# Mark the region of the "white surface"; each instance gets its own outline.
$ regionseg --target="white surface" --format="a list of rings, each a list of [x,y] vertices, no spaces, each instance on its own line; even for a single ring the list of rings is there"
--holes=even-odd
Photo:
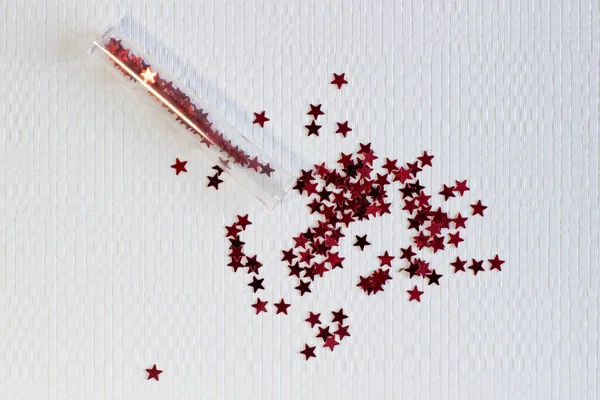
[[[597,1],[384,1],[380,4],[318,1],[278,2],[176,2],[108,1],[101,5],[76,1],[43,2],[0,0],[0,292],[0,399],[311,399],[600,399],[599,363],[599,71],[600,15]],[[447,262],[457,254],[450,250],[431,258],[446,272],[440,289],[428,289],[421,304],[407,303],[408,279],[398,273],[383,294],[367,298],[355,287],[358,277],[376,266],[375,256],[387,249],[397,255],[408,239],[396,192],[393,216],[351,226],[341,251],[348,264],[314,286],[314,295],[300,299],[280,260],[280,250],[291,245],[291,236],[310,224],[306,201],[294,191],[275,212],[267,212],[228,179],[219,192],[204,187],[211,164],[187,141],[173,135],[164,119],[152,117],[104,71],[91,63],[84,52],[94,34],[126,13],[137,23],[130,36],[295,174],[319,161],[335,162],[340,151],[354,151],[360,142],[371,141],[378,154],[410,161],[425,149],[436,155],[434,166],[423,178],[431,190],[465,177],[473,191],[458,204],[467,211],[469,202],[481,198],[490,207],[485,218],[470,222],[467,239],[458,255],[488,259],[497,252],[507,261],[503,272],[473,276],[448,274]],[[253,224],[243,238],[263,261],[267,300],[292,299],[291,316],[254,315],[246,276],[226,268],[223,227],[239,213],[250,213]],[[305,362],[297,352],[312,334],[304,319],[309,309],[324,313],[341,307],[349,313],[352,337],[332,353],[319,349],[318,358]],[[305,137],[303,127],[310,102],[322,103],[326,112],[322,137]],[[362,254],[351,246],[352,235],[368,233],[373,246]],[[346,141],[333,133],[336,121],[348,119],[354,130]],[[263,131],[252,124],[252,112],[265,109],[271,120]],[[346,72],[350,84],[339,91],[329,83],[332,72]],[[176,157],[188,160],[188,175],[175,176],[169,167]],[[155,362],[164,372],[159,383],[146,381],[145,370]]]

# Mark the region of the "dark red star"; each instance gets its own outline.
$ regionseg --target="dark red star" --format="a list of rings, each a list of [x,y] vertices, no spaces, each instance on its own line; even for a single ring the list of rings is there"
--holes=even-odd
[[[348,132],[351,132],[352,130],[348,125],[348,121],[346,121],[342,123],[337,122],[337,128],[336,133],[337,133],[341,134],[344,138],[347,136]]]
[[[257,315],[261,312],[267,313],[266,305],[268,304],[268,301],[261,301],[260,298],[257,298],[256,303],[251,306],[254,307],[256,311],[256,315]]]
[[[148,380],[153,379],[154,379],[157,381],[159,381],[159,375],[164,371],[156,369],[156,365],[155,363],[151,369],[146,369],[146,370],[148,374]]]
[[[370,245],[371,243],[367,241],[367,235],[361,236],[355,235],[356,239],[356,241],[354,244],[355,247],[360,247],[361,251],[365,251],[364,250],[365,247]]]
[[[263,111],[259,113],[254,112],[254,119],[253,124],[258,124],[262,127],[264,127],[265,122],[269,121],[270,119],[265,116],[265,111]]]
[[[431,160],[435,157],[432,155],[428,155],[426,151],[425,151],[422,156],[416,158],[421,162],[421,168],[425,166],[432,166]]]
[[[332,320],[333,323],[338,323],[343,325],[343,320],[348,318],[343,312],[343,308],[341,308],[338,312],[332,311],[333,316],[334,316]]]
[[[337,89],[341,89],[343,85],[348,83],[345,79],[345,73],[339,74],[339,75],[334,73],[334,78],[331,83],[335,85],[339,88]]]
[[[227,233],[226,237],[230,237],[233,238],[237,237],[237,236],[240,231],[240,229],[238,225],[236,224],[234,224],[230,226],[225,226]]]
[[[313,116],[314,120],[317,120],[320,115],[324,115],[324,114],[321,110],[321,104],[316,105],[310,104],[310,111],[306,114]]]
[[[499,271],[501,271],[501,266],[506,262],[503,260],[499,259],[498,255],[496,255],[495,258],[491,259],[488,259],[488,261],[490,265],[490,270],[494,270],[495,269]]]
[[[388,171],[388,174],[392,174],[396,171],[398,171],[397,162],[397,160],[391,160],[387,158],[386,157],[385,164],[381,167]]]
[[[455,182],[454,191],[458,193],[459,193],[460,196],[463,196],[465,192],[470,190],[469,186],[468,188],[467,185],[467,180],[461,181],[456,180]]]
[[[466,260],[461,260],[458,256],[455,261],[450,264],[453,268],[454,266],[454,273],[456,273],[459,271],[465,271]]]
[[[319,130],[321,127],[321,125],[317,125],[314,119],[309,125],[305,125],[305,129],[306,127],[308,131],[308,136],[314,135],[319,136]]]
[[[320,313],[314,314],[311,312],[309,312],[309,316],[305,321],[311,324],[311,328],[312,328],[316,325],[320,325],[321,324],[320,319]]]
[[[386,251],[383,256],[378,256],[378,257],[380,261],[380,266],[386,266],[386,265],[391,267],[391,263],[394,259],[396,257],[389,255],[388,251]]]
[[[443,186],[443,190],[440,192],[438,193],[443,196],[444,196],[444,200],[448,201],[447,200],[452,197],[455,197],[454,191],[454,187],[448,187],[448,186],[444,184]]]
[[[327,347],[328,348],[332,351],[334,350],[335,346],[339,345],[339,342],[336,341],[335,336],[331,336],[326,339],[324,344],[323,347]]]
[[[341,341],[344,337],[348,337],[351,336],[348,332],[349,326],[344,326],[340,324],[338,324],[338,329],[333,333],[338,336]]]
[[[219,184],[223,182],[224,181],[220,179],[218,174],[215,174],[217,175],[207,177],[209,182],[207,186],[208,187],[213,187],[218,190],[219,188]]]
[[[305,356],[305,360],[307,360],[312,357],[316,357],[315,353],[314,353],[316,346],[310,347],[312,346],[308,346],[308,344],[305,344],[305,347],[300,353],[304,355]]]
[[[460,237],[460,232],[455,232],[457,233],[449,233],[449,238],[447,243],[450,244],[454,245],[454,247],[458,247],[459,243],[463,242],[465,240],[464,239]]]
[[[274,304],[276,308],[276,315],[282,313],[288,315],[287,309],[289,308],[291,304],[289,304],[285,303],[284,299],[282,298],[279,303],[274,303]]]
[[[264,174],[270,177],[272,172],[276,171],[271,167],[269,163],[260,166],[261,172],[260,170],[260,174]]]
[[[295,259],[298,257],[296,256],[298,255],[294,254],[294,249],[291,249],[287,250],[282,250],[283,254],[284,254],[282,259],[281,261],[285,262],[290,263]]]
[[[171,168],[175,169],[176,173],[176,175],[179,175],[180,172],[187,172],[186,167],[187,161],[180,161],[177,157],[176,159],[176,163],[172,165],[171,164]]]
[[[401,259],[405,259],[409,261],[410,262],[413,257],[417,254],[413,252],[412,247],[413,246],[408,246],[406,249],[402,248],[401,249],[402,254],[400,257]]]
[[[309,293],[311,292],[310,285],[311,281],[306,281],[300,280],[299,283],[299,285],[295,287],[300,293],[301,296],[308,292]]]
[[[319,333],[315,336],[320,338],[324,341],[326,341],[328,338],[333,336],[329,331],[329,326],[325,327],[318,327]]]
[[[466,225],[467,217],[462,217],[461,213],[456,214],[458,215],[451,221],[455,223],[455,228],[466,228]]]
[[[425,292],[419,291],[419,290],[417,286],[415,285],[413,289],[407,291],[409,294],[409,301],[415,301],[420,302],[420,296]]]
[[[428,278],[428,285],[430,285],[434,283],[438,285],[439,287],[439,280],[442,276],[441,274],[437,274],[435,269],[433,269],[431,273],[425,276]]]
[[[264,288],[262,284],[264,280],[264,278],[262,279],[257,279],[256,275],[255,277],[254,275],[253,278],[252,282],[247,285],[251,287],[252,287],[255,294],[258,290],[264,290]]]
[[[477,275],[479,271],[480,272],[484,271],[484,268],[482,267],[483,261],[477,261],[474,259],[472,259],[472,261],[471,265],[467,268],[472,270],[474,275]]]
[[[289,271],[290,269],[289,276],[293,276],[294,275],[299,278],[301,273],[303,269],[301,267],[300,268],[298,263],[291,265],[289,265]]]
[[[249,220],[248,218],[248,214],[247,214],[243,216],[239,215],[237,217],[238,219],[237,224],[242,230],[242,231],[246,229],[247,226],[252,224]]]
[[[472,211],[472,215],[477,215],[484,216],[484,210],[488,207],[483,205],[482,204],[480,199],[476,204],[471,205]]]

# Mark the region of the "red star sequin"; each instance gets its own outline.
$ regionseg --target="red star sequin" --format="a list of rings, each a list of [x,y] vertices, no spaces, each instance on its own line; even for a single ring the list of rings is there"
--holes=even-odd
[[[207,187],[214,187],[217,191],[219,188],[219,184],[223,182],[224,181],[220,179],[218,174],[216,175],[207,177],[209,182],[207,185]]]
[[[421,168],[425,166],[432,166],[431,160],[432,161],[434,157],[434,156],[427,154],[426,150],[421,157],[416,158],[421,162]]]
[[[310,110],[307,114],[312,116],[314,120],[317,120],[320,115],[324,115],[324,114],[321,110],[321,104],[316,105],[310,104]]]
[[[188,161],[180,161],[177,157],[176,159],[176,163],[172,165],[171,164],[171,168],[175,169],[176,175],[180,175],[178,174],[182,172],[187,172],[186,166],[187,162]]]
[[[345,139],[347,135],[347,134],[353,130],[348,126],[348,121],[342,122],[344,123],[337,122],[337,128],[336,133],[337,133],[341,134]]]
[[[420,291],[416,285],[415,285],[413,289],[407,291],[409,294],[409,301],[415,301],[420,302],[420,296],[425,292]]]
[[[440,192],[438,193],[443,196],[444,196],[444,200],[448,201],[447,200],[452,197],[455,197],[454,190],[456,189],[453,187],[448,187],[448,186],[444,184],[443,186],[443,190]]]
[[[319,338],[320,338],[325,342],[328,338],[333,336],[333,334],[328,330],[330,329],[328,325],[327,327],[318,327],[319,333],[315,336]]]
[[[449,233],[448,245],[449,244],[451,244],[455,246],[453,247],[458,247],[459,243],[463,242],[465,240],[464,239],[460,237],[460,233],[458,232],[454,233]]]
[[[305,125],[305,129],[306,127],[308,131],[308,136],[314,135],[319,136],[319,130],[321,127],[321,125],[317,125],[314,119],[309,125]]]
[[[475,204],[471,205],[472,211],[472,215],[477,215],[484,216],[484,210],[487,209],[487,206],[482,205],[481,200],[480,200]]]
[[[338,324],[338,329],[333,333],[338,336],[341,341],[344,337],[348,337],[351,336],[348,331],[349,327],[350,326],[344,326],[340,324]]]
[[[453,219],[451,220],[454,222],[455,228],[466,228],[466,225],[467,217],[462,217],[461,213],[458,213],[456,217]]]
[[[259,112],[261,113],[254,112],[254,119],[253,124],[257,124],[261,126],[262,127],[264,127],[265,122],[269,121],[270,119],[266,117],[265,112],[266,111]]]
[[[478,261],[474,259],[472,259],[472,261],[471,265],[467,268],[472,270],[474,275],[477,275],[479,271],[480,272],[484,271],[484,268],[482,267],[483,261]]]
[[[326,339],[324,344],[323,347],[327,347],[328,348],[332,351],[334,350],[335,346],[339,345],[339,342],[336,341],[335,336],[331,336]]]
[[[499,259],[499,256],[497,255],[492,259],[488,259],[488,261],[490,265],[490,270],[494,270],[495,269],[499,271],[501,271],[501,266],[506,262],[503,260]]]
[[[259,290],[264,290],[263,284],[264,278],[263,279],[259,279],[255,276],[253,276],[253,278],[252,282],[247,285],[253,288],[253,292],[255,293]]]
[[[458,256],[455,261],[450,264],[453,268],[454,266],[454,273],[456,273],[460,271],[465,271],[466,260],[461,260]]]
[[[361,236],[356,235],[355,238],[356,238],[356,242],[354,244],[355,247],[360,247],[361,251],[365,251],[364,250],[365,247],[370,245],[371,243],[367,241],[367,235]]]
[[[250,222],[248,218],[248,214],[244,215],[245,216],[238,215],[237,218],[238,219],[236,224],[240,227],[243,232],[245,230],[247,226],[252,224],[252,222]]]
[[[332,322],[334,323],[338,323],[343,325],[343,321],[349,317],[343,313],[343,308],[342,308],[336,312],[334,311],[332,311],[333,317]]]
[[[300,292],[301,297],[302,296],[306,293],[310,293],[311,292],[310,285],[311,282],[310,281],[306,281],[300,280],[298,286],[294,287]]]
[[[256,300],[256,303],[251,306],[254,307],[257,315],[262,312],[266,313],[267,311],[266,306],[268,303],[268,301],[261,301],[260,297],[259,299],[258,297]]]
[[[315,314],[311,312],[309,312],[309,316],[305,321],[311,324],[311,328],[314,328],[315,325],[319,325],[321,324],[320,319],[320,313]]]
[[[237,224],[234,224],[230,226],[225,226],[227,233],[226,237],[236,238],[241,229]]]
[[[335,85],[339,88],[337,89],[341,89],[343,85],[348,83],[345,79],[345,73],[339,74],[339,75],[334,73],[334,78],[331,83]]]
[[[305,344],[305,347],[300,353],[304,355],[306,360],[310,359],[311,357],[315,357],[316,359],[315,350],[316,346],[310,347],[312,346],[308,346],[308,344]]]
[[[286,315],[288,315],[288,311],[287,311],[291,304],[289,304],[285,303],[284,299],[282,298],[279,303],[274,303],[274,304],[276,308],[276,315],[282,313]]]
[[[461,181],[456,180],[455,182],[454,191],[458,193],[459,193],[460,196],[463,196],[465,192],[470,190],[469,186],[468,188],[467,185],[467,180]]]
[[[155,363],[151,369],[146,369],[148,376],[147,380],[154,379],[157,381],[159,381],[159,375],[164,371],[156,369],[156,365]]]
[[[380,262],[380,266],[390,266],[391,268],[391,263],[394,259],[396,257],[389,255],[388,251],[386,251],[383,256],[378,256],[378,258]]]

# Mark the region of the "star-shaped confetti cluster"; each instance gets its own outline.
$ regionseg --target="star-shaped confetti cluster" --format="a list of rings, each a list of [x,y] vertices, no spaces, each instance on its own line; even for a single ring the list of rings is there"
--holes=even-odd
[[[212,187],[216,190],[218,190],[220,185],[223,181],[220,177],[221,175],[224,171],[222,167],[218,165],[216,165],[211,168],[215,170],[215,174],[212,176],[207,176],[208,182],[207,187]]]
[[[321,340],[322,347],[326,348],[333,352],[336,346],[340,345],[340,344],[345,337],[351,336],[349,332],[349,325],[344,325],[348,316],[344,314],[343,308],[337,311],[332,311],[333,318],[330,325],[323,325],[320,320],[321,313],[309,312],[309,316],[306,320],[310,325],[313,330],[318,333],[314,336]],[[308,343],[304,345],[304,349],[300,352],[305,358],[305,360],[316,357],[315,351],[318,346],[309,346]]]
[[[241,239],[240,234],[246,230],[248,226],[253,224],[247,215],[237,215],[237,221],[229,226],[225,226],[226,233],[226,237],[229,242],[229,262],[227,266],[232,268],[234,273],[240,269],[245,270],[247,274],[252,275],[251,280],[248,285],[252,290],[254,294],[265,289],[264,284],[265,279],[260,277],[260,268],[264,265],[258,260],[256,255],[248,255],[244,250],[245,243]],[[265,301],[258,297],[252,305],[256,315],[268,312],[267,307],[270,301]],[[279,302],[274,304],[276,310],[276,314],[283,314],[288,315],[288,309],[290,306],[282,297]]]
[[[200,142],[209,147],[214,145],[226,162],[232,162],[244,168],[252,169],[258,173],[270,176],[274,169],[268,162],[263,162],[256,156],[249,154],[212,125],[214,121],[211,116],[201,108],[195,104],[185,92],[174,86],[172,82],[165,79],[139,56],[134,54],[131,50],[123,46],[122,41],[111,37],[103,48],[109,53],[116,68],[131,80],[142,82],[148,89],[150,95],[159,101],[166,111],[174,116],[176,120],[192,133],[199,136]],[[255,114],[255,122],[263,126],[268,119],[264,112]],[[213,186],[218,185],[215,180]]]

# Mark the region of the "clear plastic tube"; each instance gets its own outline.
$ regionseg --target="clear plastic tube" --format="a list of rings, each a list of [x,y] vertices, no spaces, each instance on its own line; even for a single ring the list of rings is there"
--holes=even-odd
[[[198,136],[198,141],[203,151],[228,174],[266,205],[268,209],[273,209],[292,186],[295,180],[292,176],[225,120],[215,118],[215,113],[194,94],[180,84],[154,60],[113,26],[109,26],[93,44],[89,52],[93,56],[101,60],[110,67],[122,73],[132,84],[134,91],[144,96],[149,96],[158,101],[165,111],[178,121],[180,128]]]

